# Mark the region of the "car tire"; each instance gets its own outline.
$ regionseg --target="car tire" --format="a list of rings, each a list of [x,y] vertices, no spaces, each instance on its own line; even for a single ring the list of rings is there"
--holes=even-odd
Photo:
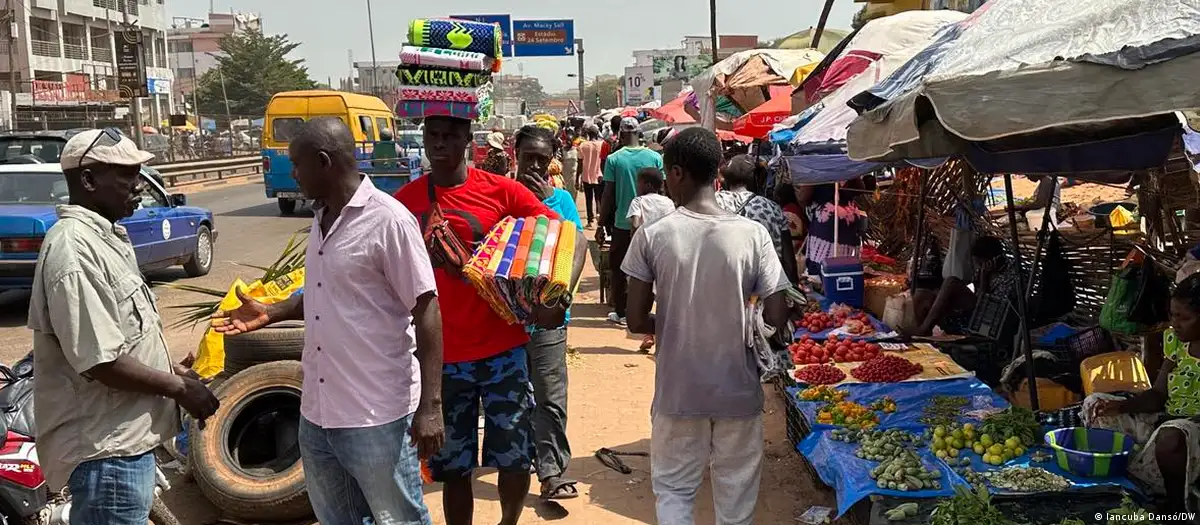
[[[285,522],[301,520],[313,515],[306,488],[298,441],[302,376],[301,364],[297,361],[280,361],[251,367],[230,377],[214,392],[221,404],[203,432],[194,421],[190,429],[191,442],[189,446],[191,470],[198,486],[211,503],[229,517],[248,522]]]
[[[304,323],[297,321],[289,321],[275,324],[250,332],[234,336],[224,336],[225,361],[224,372],[231,375],[256,365],[279,361],[300,360],[304,345]]]
[[[202,225],[197,229],[196,242],[196,247],[191,257],[183,266],[188,277],[198,277],[206,275],[211,271],[214,255],[214,239],[210,228],[206,225]]]
[[[296,209],[297,203],[295,199],[289,199],[280,198],[278,201],[278,205],[281,215],[290,215],[294,214]]]

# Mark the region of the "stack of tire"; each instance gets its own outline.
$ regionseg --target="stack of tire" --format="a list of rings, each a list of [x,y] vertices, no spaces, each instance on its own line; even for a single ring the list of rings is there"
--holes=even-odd
[[[189,433],[189,456],[192,473],[200,489],[215,507],[228,517],[253,522],[285,522],[299,520],[312,515],[299,454],[298,433],[302,373],[300,359],[303,347],[303,323],[281,323],[254,332],[225,338],[225,370],[212,384],[221,407],[207,422],[203,432],[193,423]]]

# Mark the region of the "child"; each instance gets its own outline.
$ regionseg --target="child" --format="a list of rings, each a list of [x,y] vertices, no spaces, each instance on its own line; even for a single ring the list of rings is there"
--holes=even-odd
[[[648,167],[638,171],[637,184],[638,196],[631,202],[627,216],[633,228],[631,233],[635,233],[641,227],[650,225],[674,211],[676,207],[673,201],[662,194],[663,186],[663,179],[662,174],[658,168]],[[639,348],[640,352],[648,352],[654,346],[654,334],[646,334]]]

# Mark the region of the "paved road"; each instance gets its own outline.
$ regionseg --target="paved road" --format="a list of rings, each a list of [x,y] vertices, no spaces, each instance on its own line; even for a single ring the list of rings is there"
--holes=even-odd
[[[213,271],[202,278],[188,279],[180,267],[154,272],[149,276],[153,281],[185,283],[204,287],[225,289],[238,277],[253,279],[262,272],[236,263],[266,265],[275,260],[292,234],[311,225],[312,213],[306,206],[291,217],[280,217],[276,203],[265,198],[261,182],[221,187],[189,195],[189,204],[210,208],[214,214],[218,233]],[[0,293],[0,362],[10,364],[26,354],[31,348],[32,340],[30,332],[25,328],[28,305],[27,293]],[[205,296],[156,285],[155,290],[165,322],[168,326],[180,316],[170,307],[206,300]],[[180,358],[196,348],[202,334],[201,329],[169,328],[167,339],[173,355]]]

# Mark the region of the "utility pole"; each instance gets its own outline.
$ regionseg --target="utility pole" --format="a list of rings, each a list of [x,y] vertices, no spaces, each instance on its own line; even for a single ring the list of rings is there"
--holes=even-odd
[[[575,50],[577,55],[578,67],[578,86],[579,112],[586,114],[584,110],[585,104],[585,92],[584,59],[584,42],[582,38],[575,39]]]
[[[719,62],[718,53],[717,13],[717,0],[710,0],[710,33],[712,52],[712,62],[714,65]]]
[[[813,39],[810,47],[816,49],[818,46],[831,11],[834,0],[826,0],[816,28],[813,34]]]
[[[6,0],[7,18],[6,22],[9,24],[9,38],[8,61],[10,92],[10,117],[11,121],[10,126],[14,131],[17,127],[17,103],[18,82],[16,70],[15,49],[17,38],[18,25],[16,21],[16,12],[13,6],[14,0]]]
[[[217,67],[222,90],[229,128],[231,133],[233,132],[233,123],[228,96],[227,97],[225,81],[223,74],[223,67],[219,63]]]
[[[198,103],[198,96],[199,78],[197,70],[196,55],[194,40],[194,35],[189,35],[189,41],[191,49],[192,81],[192,100],[193,110],[196,117],[196,122],[197,132],[203,137],[203,129],[201,115]]]
[[[374,34],[373,33],[373,20],[371,8],[371,0],[366,0],[368,19],[368,24],[372,62],[372,72],[371,76],[372,80],[372,90],[374,91],[378,90],[377,76],[378,70],[378,65],[376,57]]]

